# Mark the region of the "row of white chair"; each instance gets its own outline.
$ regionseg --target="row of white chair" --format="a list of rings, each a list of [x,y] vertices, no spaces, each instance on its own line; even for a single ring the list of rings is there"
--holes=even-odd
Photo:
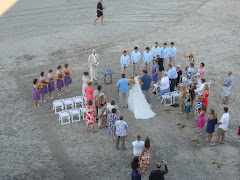
[[[165,93],[162,97],[162,99],[161,104],[163,101],[165,106],[169,106],[176,103],[176,99],[180,98],[179,97],[180,91],[175,91],[167,93]],[[169,103],[166,102],[170,101],[169,102]]]
[[[73,124],[73,122],[77,122],[81,121],[81,116],[84,121],[85,117],[86,109],[82,107],[83,108],[75,109],[67,110],[59,112],[59,120],[61,123],[61,125],[70,124],[71,120]]]

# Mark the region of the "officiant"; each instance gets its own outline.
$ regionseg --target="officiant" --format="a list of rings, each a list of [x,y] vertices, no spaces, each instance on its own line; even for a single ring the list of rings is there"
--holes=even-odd
[[[93,48],[92,53],[93,54],[89,55],[88,61],[90,65],[90,77],[91,81],[95,80],[95,81],[97,80],[96,76],[97,78],[97,67],[99,63],[100,59],[98,54],[96,54],[96,49],[95,51]]]

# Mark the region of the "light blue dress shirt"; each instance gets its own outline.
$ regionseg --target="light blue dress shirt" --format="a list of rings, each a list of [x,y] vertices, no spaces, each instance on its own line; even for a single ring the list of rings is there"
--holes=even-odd
[[[168,75],[169,79],[176,79],[178,76],[177,71],[175,67],[172,67],[172,68],[168,70]]]
[[[169,55],[167,56],[171,57],[175,57],[176,55],[176,49],[173,45],[173,47],[170,46],[168,49],[169,51]]]
[[[150,50],[147,54],[147,51],[144,51],[143,56],[143,60],[145,64],[147,62],[148,65],[152,60],[153,58],[152,52]]]
[[[126,66],[126,68],[129,64],[130,60],[130,56],[128,55],[124,56],[123,54],[120,59],[121,64],[123,67]]]
[[[233,80],[233,76],[231,75],[232,76],[228,76],[224,82],[224,84],[227,86],[225,87],[229,87],[232,86]]]
[[[161,48],[159,47],[155,48],[155,46],[152,47],[152,51],[153,57],[155,57],[156,59],[157,55],[161,55]]]
[[[133,51],[132,50],[131,57],[132,62],[136,63],[140,61],[141,57],[141,54],[138,50],[137,52]]]
[[[166,58],[168,57],[168,53],[169,51],[167,47],[166,48],[162,47],[161,50],[161,58],[167,59]]]
[[[123,93],[122,94],[130,92],[129,91],[129,87],[128,86],[131,82],[127,79],[125,78],[123,78],[119,80],[117,84],[117,87],[119,87],[119,93]]]

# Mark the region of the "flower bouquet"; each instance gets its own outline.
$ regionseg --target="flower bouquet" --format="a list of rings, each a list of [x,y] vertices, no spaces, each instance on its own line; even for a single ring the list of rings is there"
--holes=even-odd
[[[43,88],[43,84],[41,83],[39,83],[39,88]]]

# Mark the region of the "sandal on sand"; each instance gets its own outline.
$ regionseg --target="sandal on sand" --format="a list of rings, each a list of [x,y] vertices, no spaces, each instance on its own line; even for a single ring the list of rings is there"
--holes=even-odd
[[[211,147],[218,146],[214,144],[210,144],[212,145],[208,145]]]

